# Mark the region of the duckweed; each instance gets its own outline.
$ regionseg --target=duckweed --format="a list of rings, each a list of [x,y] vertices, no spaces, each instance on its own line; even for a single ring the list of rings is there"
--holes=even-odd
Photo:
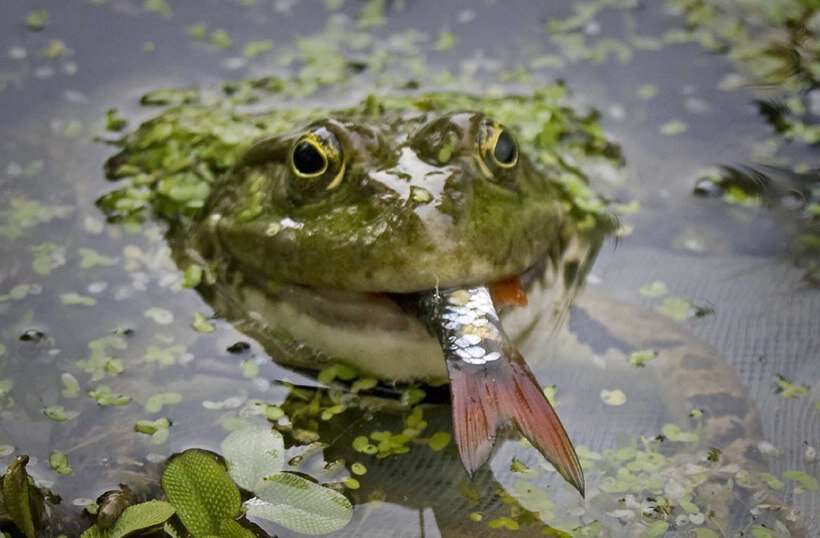
[[[449,433],[440,431],[434,433],[430,438],[428,443],[430,447],[433,451],[439,451],[444,449],[451,441],[451,437]]]
[[[172,312],[166,309],[156,307],[152,307],[144,312],[144,316],[152,320],[156,323],[162,325],[168,325],[172,323],[174,319],[174,316]]]
[[[783,473],[784,478],[798,482],[804,491],[818,491],[818,482],[816,479],[801,471],[790,470]]]
[[[44,408],[44,413],[46,417],[57,422],[64,422],[68,420],[68,416],[63,406],[59,405],[52,405]]]
[[[375,455],[378,451],[378,447],[370,442],[370,439],[366,436],[358,436],[353,440],[352,445],[355,450],[362,453],[371,455]]]
[[[243,47],[242,55],[247,58],[251,58],[269,51],[274,48],[274,42],[271,40],[262,40],[249,42]]]
[[[777,379],[777,388],[775,392],[786,398],[797,398],[809,394],[811,388],[807,385],[793,383],[783,376],[778,374]]]
[[[76,305],[93,306],[96,304],[96,300],[93,297],[81,295],[75,292],[68,293],[60,294],[60,299],[63,305]]]
[[[684,122],[680,120],[673,120],[660,126],[660,132],[667,136],[672,136],[680,134],[686,132],[688,129],[688,125]]]
[[[444,51],[449,50],[455,46],[457,42],[457,37],[452,31],[448,30],[443,30],[439,35],[436,41],[435,45],[435,49],[440,51]]]
[[[506,516],[502,516],[488,521],[487,526],[495,529],[500,528],[504,528],[508,530],[518,530],[519,526],[518,522]]]
[[[351,471],[353,474],[360,475],[360,476],[366,474],[367,470],[366,466],[362,463],[356,462],[351,465]]]
[[[658,357],[658,351],[654,350],[639,350],[631,353],[627,358],[628,362],[633,365],[637,367],[642,367],[646,365],[646,363]]]
[[[696,443],[700,440],[698,434],[694,432],[683,432],[676,424],[665,424],[662,429],[662,434],[671,441],[686,443]]]
[[[195,288],[202,282],[203,270],[201,266],[194,264],[187,267],[183,272],[183,276],[182,287],[190,289]]]
[[[216,330],[214,325],[210,323],[205,315],[200,313],[196,313],[193,317],[192,321],[190,325],[196,331],[202,333],[210,333]]]
[[[623,390],[619,389],[610,390],[602,389],[600,393],[600,397],[603,402],[608,405],[613,406],[620,406],[626,403],[627,397]]]
[[[59,474],[64,475],[70,475],[74,472],[70,465],[69,465],[67,456],[61,452],[53,452],[49,457],[49,464],[51,468]]]
[[[640,295],[651,298],[658,297],[662,296],[667,294],[669,290],[667,286],[664,282],[656,280],[649,284],[640,287],[639,290]]]
[[[211,33],[210,38],[211,43],[220,48],[226,49],[231,47],[233,45],[233,41],[230,35],[227,30],[223,29],[219,29]]]
[[[680,298],[674,297],[669,297],[664,299],[662,303],[654,308],[659,313],[678,321],[683,321],[691,317],[691,311],[692,305],[690,302]]]
[[[95,389],[88,392],[88,396],[96,401],[99,406],[123,406],[128,404],[132,399],[128,396],[120,394],[112,393],[110,388],[106,385],[100,385]]]
[[[76,250],[80,257],[80,269],[88,269],[100,265],[106,266],[113,265],[118,261],[109,256],[105,256],[90,248],[81,248]]]
[[[150,396],[146,401],[144,407],[146,413],[159,413],[165,405],[175,405],[181,402],[183,398],[181,394],[174,392],[167,392],[165,393],[160,393]]]
[[[51,19],[51,13],[47,10],[37,10],[29,13],[26,17],[26,27],[31,31],[41,31]]]
[[[366,377],[364,378],[356,379],[351,386],[351,391],[354,393],[358,393],[362,391],[366,391],[371,389],[375,387],[378,383],[378,379],[371,377]]]

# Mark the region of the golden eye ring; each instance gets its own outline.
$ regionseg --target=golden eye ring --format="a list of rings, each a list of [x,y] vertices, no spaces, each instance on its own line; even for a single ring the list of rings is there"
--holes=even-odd
[[[325,126],[320,126],[315,127],[298,137],[291,146],[289,162],[291,171],[288,189],[291,199],[299,203],[312,203],[322,199],[332,191],[336,190],[343,182],[346,166],[341,143],[333,132]]]

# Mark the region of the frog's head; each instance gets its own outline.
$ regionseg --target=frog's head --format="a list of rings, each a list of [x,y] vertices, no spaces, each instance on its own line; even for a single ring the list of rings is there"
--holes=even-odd
[[[363,115],[320,120],[293,131],[257,141],[237,164],[228,178],[213,192],[198,227],[245,272],[276,281],[318,288],[370,292],[412,292],[435,288],[490,283],[517,276],[543,259],[568,236],[569,209],[564,192],[554,179],[544,175],[521,150],[513,132],[481,113],[466,111],[446,114],[408,113],[373,118]]]

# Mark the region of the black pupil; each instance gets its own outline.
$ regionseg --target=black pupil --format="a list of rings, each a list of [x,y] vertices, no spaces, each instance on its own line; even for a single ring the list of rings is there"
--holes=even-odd
[[[294,148],[293,155],[293,162],[296,169],[301,173],[307,175],[312,175],[323,171],[326,165],[325,157],[317,147],[308,142],[301,142]]]
[[[505,130],[498,136],[493,153],[494,157],[499,163],[506,164],[512,164],[516,158],[516,148],[515,141],[509,133]]]

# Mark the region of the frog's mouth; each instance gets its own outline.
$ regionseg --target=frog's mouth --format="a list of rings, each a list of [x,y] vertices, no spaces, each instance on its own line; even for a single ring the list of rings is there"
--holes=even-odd
[[[409,294],[390,292],[363,292],[320,288],[294,284],[282,286],[274,292],[277,297],[290,303],[303,313],[325,324],[352,330],[359,329],[367,329],[397,333],[408,331],[419,322],[405,311],[402,305],[406,296],[432,292],[436,289],[422,290]],[[521,273],[513,276],[501,276],[497,279],[483,284],[490,290],[496,309],[500,312],[514,306],[527,306],[529,292],[545,277],[548,258],[544,257]],[[464,282],[463,286],[477,284]]]

